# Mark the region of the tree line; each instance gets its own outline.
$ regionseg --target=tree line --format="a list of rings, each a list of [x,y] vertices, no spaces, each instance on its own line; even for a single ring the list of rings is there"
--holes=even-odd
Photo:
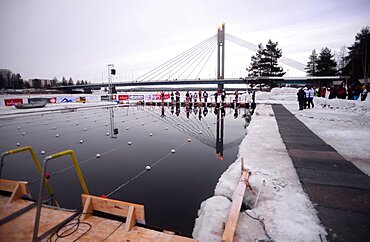
[[[310,55],[305,69],[308,76],[334,76],[336,75],[349,76],[351,81],[357,81],[360,79],[364,79],[366,84],[368,81],[370,70],[370,28],[368,26],[362,28],[360,32],[356,34],[354,43],[350,47],[343,46],[337,54],[327,47],[322,48],[319,54],[317,54],[315,48]],[[274,42],[270,39],[265,47],[260,42],[256,54],[252,56],[250,66],[246,69],[248,72],[248,76],[256,76],[281,77],[286,73],[281,66],[278,65],[278,59],[282,57],[282,49],[277,48],[278,42]]]
[[[58,86],[81,85],[86,85],[92,83],[85,80],[77,80],[76,82],[70,77],[68,81],[64,76],[60,82],[56,77],[55,77],[44,85],[43,81],[45,80],[41,79],[37,79],[39,78],[32,79],[28,81],[23,80],[23,79],[19,73],[13,73],[11,70],[7,69],[0,69],[0,89],[22,89],[29,88],[32,86],[34,88],[49,88]]]

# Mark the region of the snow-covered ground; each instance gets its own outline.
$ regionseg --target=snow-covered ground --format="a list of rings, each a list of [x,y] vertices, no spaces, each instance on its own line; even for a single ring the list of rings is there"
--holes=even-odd
[[[244,201],[248,209],[241,213],[236,231],[235,241],[251,241],[262,240],[270,238],[274,241],[325,241],[326,229],[321,225],[311,202],[303,191],[285,146],[280,136],[272,108],[269,104],[274,103],[281,103],[287,108],[310,129],[368,175],[370,174],[370,97],[366,102],[334,99],[314,98],[315,108],[298,111],[297,89],[289,88],[277,88],[268,93],[256,93],[257,108],[248,129],[248,133],[240,145],[239,152],[239,158],[243,158],[245,165],[251,172],[250,182],[253,188],[260,196],[256,202],[256,197],[247,190]],[[231,203],[230,199],[240,178],[241,172],[239,160],[237,160],[221,177],[215,189],[215,195],[202,203],[192,236],[200,241],[220,241]],[[251,216],[260,220],[251,219]],[[266,233],[262,230],[264,225]]]
[[[344,157],[353,163],[368,175],[370,174],[370,97],[366,102],[334,99],[314,98],[315,108],[298,111],[297,89],[289,88],[274,89],[269,93],[257,92],[256,96],[257,108],[248,129],[248,133],[240,145],[239,152],[239,159],[223,174],[215,188],[215,195],[202,203],[198,213],[192,237],[201,241],[221,241],[223,226],[227,219],[230,206],[232,194],[240,178],[240,159],[243,158],[245,167],[251,171],[250,183],[256,193],[260,192],[259,200],[247,190],[244,201],[248,209],[240,214],[235,241],[251,241],[262,240],[270,238],[274,241],[316,241],[325,240],[326,231],[324,227],[320,224],[312,204],[303,191],[285,146],[280,136],[272,108],[270,103],[281,103],[287,108],[310,129],[335,149]],[[43,110],[51,111],[66,107],[83,107],[99,105],[108,105],[113,103],[96,101],[91,103],[57,104],[48,104]],[[0,114],[20,113],[13,107],[0,106]],[[10,96],[1,96],[0,98],[7,98]]]

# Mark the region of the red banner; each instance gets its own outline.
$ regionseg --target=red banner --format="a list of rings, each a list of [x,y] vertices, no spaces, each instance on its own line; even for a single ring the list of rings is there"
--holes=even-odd
[[[17,104],[23,104],[23,99],[18,98],[16,99],[4,99],[5,106],[13,106]]]
[[[113,100],[117,100],[117,96],[118,96],[118,100],[120,101],[124,101],[129,99],[129,95],[113,95]]]
[[[124,101],[129,99],[129,95],[118,95],[118,100],[120,101]]]

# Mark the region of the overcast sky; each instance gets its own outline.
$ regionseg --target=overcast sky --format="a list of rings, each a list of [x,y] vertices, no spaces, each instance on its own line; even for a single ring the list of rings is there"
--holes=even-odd
[[[51,78],[56,77],[60,80],[63,76],[99,82],[107,76],[107,63],[115,63],[119,80],[135,78],[217,33],[217,27],[224,21],[226,25],[226,32],[255,44],[261,43],[265,44],[270,39],[277,41],[285,56],[306,64],[313,49],[319,52],[324,46],[338,52],[342,45],[350,46],[354,41],[355,35],[365,26],[370,26],[370,0],[279,0],[230,0],[226,1],[212,0],[155,0],[151,1],[129,0],[106,1],[88,0],[27,0],[0,0],[0,69],[6,68],[21,74],[23,78]],[[246,76],[245,68],[250,65],[250,56],[254,53],[227,41],[226,46],[226,77],[235,77]],[[215,57],[203,74],[206,78],[215,76]],[[287,66],[283,66],[288,76],[301,76],[305,74]]]

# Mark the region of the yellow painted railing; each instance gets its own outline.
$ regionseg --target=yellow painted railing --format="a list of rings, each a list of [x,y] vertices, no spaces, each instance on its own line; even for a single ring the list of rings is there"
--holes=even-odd
[[[20,152],[29,151],[40,176],[42,174],[42,170],[39,162],[32,147],[30,146],[26,146],[20,148],[6,151],[1,154],[0,174],[0,178],[1,178],[2,170],[5,156],[15,154]],[[50,185],[47,181],[45,177],[44,179],[48,193],[52,198],[53,202],[54,205],[59,207],[59,206],[58,202],[54,199],[54,194]]]
[[[66,150],[49,156],[44,160],[44,162],[53,159],[63,156],[68,155],[70,155],[72,159],[77,174],[82,188],[84,193],[88,195],[89,193],[85,182],[81,171],[78,163],[77,159],[73,150]]]
[[[73,150],[66,150],[46,157],[43,161],[42,173],[41,177],[44,177],[46,173],[47,165],[47,164],[49,160],[58,158],[66,155],[70,155],[74,164],[81,186],[83,190],[84,194],[89,195],[88,189],[87,188],[81,171],[78,163],[77,159]],[[40,221],[40,217],[41,213],[43,199],[44,189],[44,183],[43,180],[40,184],[37,206],[35,218],[34,228],[33,235],[33,241],[39,241],[38,233]]]

